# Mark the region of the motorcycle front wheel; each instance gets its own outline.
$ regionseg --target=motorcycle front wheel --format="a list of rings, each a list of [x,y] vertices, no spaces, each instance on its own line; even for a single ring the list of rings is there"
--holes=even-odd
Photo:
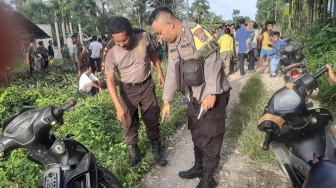
[[[122,188],[122,185],[117,178],[111,171],[104,167],[98,167],[98,182],[99,188]]]

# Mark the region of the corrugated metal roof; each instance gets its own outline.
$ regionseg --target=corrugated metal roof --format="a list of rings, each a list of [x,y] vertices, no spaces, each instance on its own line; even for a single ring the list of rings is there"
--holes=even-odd
[[[13,20],[13,26],[17,28],[18,29],[24,29],[30,33],[32,33],[36,36],[34,37],[40,39],[47,38],[51,38],[50,36],[41,29],[35,24],[27,18],[20,13],[16,11],[13,11],[9,17],[9,18]]]

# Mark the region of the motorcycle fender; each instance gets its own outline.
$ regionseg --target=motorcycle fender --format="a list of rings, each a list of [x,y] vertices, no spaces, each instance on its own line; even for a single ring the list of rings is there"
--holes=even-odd
[[[300,63],[294,63],[294,64],[287,66],[284,70],[284,74],[285,74],[289,71],[295,68],[306,68],[306,66],[304,64]]]
[[[84,187],[89,187],[93,188],[97,187],[98,183],[96,159],[93,153],[89,152],[82,159],[75,169],[72,170],[67,172],[65,176],[64,186],[62,187],[67,188],[68,188],[72,187],[73,182],[79,181],[83,183],[81,184],[87,185]]]

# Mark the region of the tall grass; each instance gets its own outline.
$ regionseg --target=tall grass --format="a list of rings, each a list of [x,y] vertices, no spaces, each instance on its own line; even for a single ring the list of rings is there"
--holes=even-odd
[[[230,131],[228,132],[228,136],[234,139],[236,142],[238,150],[250,156],[254,160],[261,163],[271,163],[275,161],[275,157],[272,151],[265,152],[261,148],[265,135],[265,134],[257,129],[258,118],[259,119],[263,113],[263,110],[269,98],[266,90],[259,75],[254,75],[248,80],[246,84],[242,89],[239,95],[239,102],[235,104],[231,112],[230,118],[228,123]]]

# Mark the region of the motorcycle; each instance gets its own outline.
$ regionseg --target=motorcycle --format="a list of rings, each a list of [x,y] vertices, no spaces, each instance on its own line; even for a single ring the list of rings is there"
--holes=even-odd
[[[299,44],[289,44],[283,48],[277,50],[275,54],[280,54],[281,58],[279,63],[278,70],[280,73],[284,75],[285,82],[287,83],[295,81],[297,79],[308,71],[307,62],[307,61],[304,55],[299,53],[298,52],[306,46]],[[292,39],[290,38],[284,38],[282,40],[288,43]],[[272,45],[269,47],[273,47]]]
[[[270,146],[275,154],[278,165],[288,178],[293,187],[300,188],[304,185],[306,187],[314,187],[313,185],[320,185],[316,187],[322,188],[321,183],[321,176],[327,174],[334,177],[329,179],[323,178],[325,184],[331,187],[336,187],[336,173],[327,171],[334,167],[332,171],[336,171],[336,157],[335,153],[336,141],[336,122],[333,122],[333,117],[329,110],[324,108],[308,108],[306,103],[314,89],[318,87],[317,80],[322,75],[327,72],[327,68],[324,67],[313,76],[307,73],[304,74],[292,83],[287,83],[287,85],[275,92],[265,108],[264,113],[258,123],[258,129],[266,133],[266,136],[263,145],[263,150],[268,150]]]
[[[97,164],[95,156],[82,144],[70,138],[73,135],[69,135],[64,138],[58,137],[50,133],[52,127],[63,125],[63,115],[65,111],[77,108],[84,105],[76,105],[76,100],[72,100],[60,107],[56,107],[51,105],[42,109],[34,107],[25,107],[18,113],[5,120],[2,128],[3,132],[0,136],[0,157],[6,157],[12,151],[19,148],[23,148],[28,150],[27,155],[28,159],[44,167],[44,171],[37,185],[38,187],[53,188],[96,188],[100,187],[109,188],[122,188],[121,184],[114,174],[108,169]]]

